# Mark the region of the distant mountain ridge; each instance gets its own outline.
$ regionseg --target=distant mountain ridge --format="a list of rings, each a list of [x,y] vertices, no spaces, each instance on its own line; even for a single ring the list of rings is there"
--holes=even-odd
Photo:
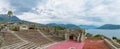
[[[48,24],[41,24],[39,25],[46,26],[58,26],[66,28],[80,28],[91,29],[96,28],[96,26],[88,25],[80,25],[68,24],[60,24],[54,23],[50,23]],[[10,22],[9,18],[7,14],[0,14],[0,22],[7,23],[5,22]],[[20,19],[16,16],[12,16],[11,21],[12,22],[21,22],[34,23],[34,22],[25,21]],[[37,24],[38,24],[38,23],[37,22]]]
[[[120,25],[109,24],[105,24],[105,25],[99,27],[96,29],[120,29]]]
[[[9,22],[10,21],[8,15],[6,14],[0,14],[0,22]],[[21,20],[17,17],[16,16],[12,16],[11,19],[12,22],[18,22],[23,21]]]
[[[68,28],[82,28],[89,29],[93,29],[97,28],[97,26],[91,25],[80,25],[68,24],[60,24],[54,23],[50,23],[48,24],[40,24],[43,26],[53,26],[51,27],[58,26]]]
[[[79,25],[80,28],[91,29],[96,29],[97,27],[98,26],[90,25]]]
[[[53,26],[58,26],[66,28],[78,28],[80,27],[73,24],[60,24],[54,23],[50,23],[48,24],[40,24],[43,26],[50,26],[55,27]]]

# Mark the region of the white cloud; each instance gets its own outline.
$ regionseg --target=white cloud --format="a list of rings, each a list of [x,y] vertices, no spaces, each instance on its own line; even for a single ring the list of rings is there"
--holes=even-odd
[[[19,17],[20,18],[24,20],[28,20],[27,19],[29,20],[37,18],[39,18],[39,16],[33,13],[23,13],[22,15],[18,15]]]
[[[0,13],[4,14],[6,11],[7,6],[8,8],[8,6],[7,2],[5,5],[5,1],[1,0],[0,1]]]
[[[116,21],[117,24],[119,20],[117,19],[116,20],[113,20],[113,17],[115,16],[118,17],[118,16],[115,15],[119,15],[119,13],[116,12],[115,10],[113,10],[114,12],[112,12],[111,8],[115,8],[115,9],[119,7],[119,5],[117,5],[117,7],[114,7],[113,4],[116,5],[116,1],[114,3],[113,0],[110,0],[110,1],[107,0],[106,2],[104,0],[48,0],[48,2],[44,4],[41,5],[39,5],[36,8],[33,9],[36,10],[38,13],[37,15],[40,15],[38,17],[40,17],[40,19],[36,20],[38,22],[38,20],[41,20],[41,21],[39,21],[40,23],[52,23],[52,22],[61,22],[61,23],[72,23],[72,24],[77,24],[78,25],[78,24],[97,24],[97,25],[100,25],[100,24],[105,24],[105,23],[113,23],[112,21]],[[95,21],[90,21],[81,18],[84,18],[84,17],[87,18],[88,17],[89,18],[89,17],[98,17],[98,18],[101,18],[103,22],[95,22]],[[89,9],[89,10],[85,11],[86,9]],[[103,2],[105,2],[104,4]],[[108,2],[107,4],[106,2]],[[118,2],[117,4],[119,4]],[[51,17],[53,17],[51,18]],[[54,19],[54,18],[56,18]],[[110,3],[109,2],[110,2]],[[109,3],[109,4],[108,3]],[[88,5],[87,5],[88,4]],[[114,19],[115,19],[115,18]]]
[[[120,23],[120,13],[119,15],[120,11],[120,0],[46,0],[46,2],[41,3],[41,1],[38,5],[34,4],[35,5],[37,6],[32,7],[30,11],[33,11],[31,12],[25,12],[21,15],[16,15],[20,18],[24,20],[33,21],[31,22],[45,23],[43,24],[50,23],[64,23],[64,24],[68,23],[77,24],[75,25],[83,24],[98,25],[110,23],[113,24],[120,24],[119,21]],[[0,0],[1,1],[0,4],[1,5],[5,4],[4,6],[0,6],[2,10],[0,10],[1,11],[5,10],[3,8],[13,7],[11,8],[15,7],[10,5],[9,6],[9,1],[8,4],[6,4],[5,3],[7,2],[7,1]],[[26,7],[27,9],[27,5],[25,5]],[[90,19],[95,19],[93,20]],[[99,19],[96,19],[97,18]]]
[[[12,10],[14,13],[15,9],[15,8],[11,6],[7,0],[0,0],[0,14],[6,14],[8,12],[6,11]]]
[[[88,11],[88,15],[96,17],[99,17],[103,19],[103,23],[102,21],[101,24],[107,24],[105,23],[115,24],[120,24],[120,23],[119,23],[120,19],[117,18],[120,18],[120,13],[119,15],[120,11],[120,0],[115,0],[117,1],[111,0],[110,1],[108,0],[107,1],[106,3],[105,1],[103,5],[103,3],[96,6],[92,9]]]

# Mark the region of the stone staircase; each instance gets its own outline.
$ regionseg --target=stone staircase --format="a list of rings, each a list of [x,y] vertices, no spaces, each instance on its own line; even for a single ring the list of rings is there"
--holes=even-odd
[[[6,38],[6,44],[1,47],[0,48],[1,49],[45,49],[49,46],[54,43],[56,43],[56,42],[49,38],[45,35],[39,30],[40,31],[36,30],[38,31],[34,30],[36,31],[18,31],[16,32],[8,30],[6,33],[7,33],[6,36],[5,40]]]
[[[40,46],[37,46],[36,44],[29,42],[21,42],[7,46],[1,47],[0,49],[40,49]]]

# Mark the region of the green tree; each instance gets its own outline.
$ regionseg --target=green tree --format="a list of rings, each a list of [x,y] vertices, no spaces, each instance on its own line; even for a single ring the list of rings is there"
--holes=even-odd
[[[116,40],[118,38],[115,37],[113,37],[111,38]]]
[[[15,27],[15,28],[10,29],[13,31],[18,31],[18,28]]]
[[[101,37],[101,35],[99,34],[94,35],[95,38]]]
[[[9,19],[11,23],[11,17],[13,16],[13,12],[12,11],[8,11],[7,16],[8,14],[9,18]]]
[[[65,28],[64,27],[56,26],[55,25],[55,30],[64,30]]]

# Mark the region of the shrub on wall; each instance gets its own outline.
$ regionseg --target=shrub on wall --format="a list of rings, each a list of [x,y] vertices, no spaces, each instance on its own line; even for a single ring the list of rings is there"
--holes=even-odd
[[[120,39],[117,39],[117,41],[120,45]]]
[[[112,37],[113,40],[116,40],[120,45],[120,39],[119,39],[116,37]]]
[[[116,40],[118,38],[115,37],[113,37],[111,38]]]
[[[57,26],[53,27],[56,29],[54,30],[64,30],[66,28],[58,26]]]
[[[17,31],[19,30],[15,27],[15,28],[10,29],[13,31]]]
[[[96,38],[98,38],[102,36],[99,34],[92,36]]]

